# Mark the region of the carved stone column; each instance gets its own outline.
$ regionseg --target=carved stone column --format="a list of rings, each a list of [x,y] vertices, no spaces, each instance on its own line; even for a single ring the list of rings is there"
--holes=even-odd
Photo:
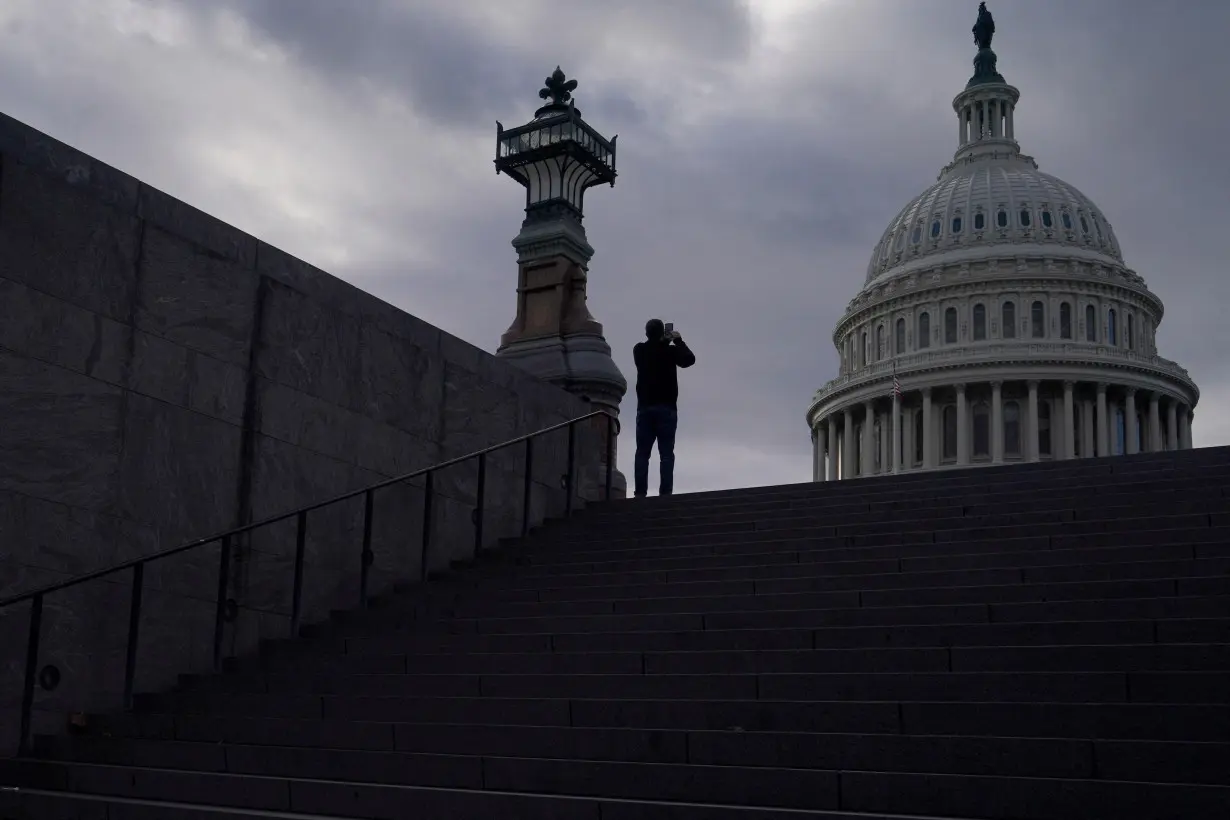
[[[1149,408],[1149,424],[1147,448],[1149,452],[1158,452],[1162,450],[1161,437],[1160,414],[1160,406],[1159,408],[1160,396],[1155,392],[1150,395]]]
[[[1177,410],[1177,402],[1172,398],[1167,401],[1167,449],[1173,451],[1178,449]]]
[[[923,403],[923,469],[929,469],[935,467],[935,443],[932,402],[932,388],[928,387],[922,389]]]
[[[838,437],[838,414],[834,413],[829,416],[827,421],[828,431],[828,450],[827,481],[838,481],[838,473],[839,453],[840,443]]]
[[[1126,443],[1125,452],[1129,455],[1139,454],[1139,436],[1135,397],[1137,388],[1127,387],[1125,393],[1125,413]]]
[[[891,438],[890,445],[890,461],[892,473],[897,475],[900,471],[901,451],[902,447],[901,430],[901,407],[900,396],[894,393],[892,403],[892,413],[890,429]]]
[[[1192,449],[1192,429],[1193,413],[1190,406],[1184,405],[1181,411],[1180,418],[1180,448],[1185,450]]]
[[[844,428],[842,457],[841,464],[841,476],[843,480],[857,477],[857,468],[854,461],[855,445],[855,428],[852,411],[847,410],[842,412]]]
[[[1027,383],[1028,393],[1028,422],[1027,431],[1028,441],[1025,451],[1028,462],[1038,462],[1040,457],[1039,452],[1039,412],[1038,397],[1039,381],[1030,379]]]
[[[965,383],[957,383],[955,387],[957,395],[957,465],[968,465],[971,440],[971,436],[966,388]]]
[[[1097,406],[1097,430],[1098,456],[1105,456],[1110,454],[1110,442],[1107,391],[1107,383],[1100,382],[1096,384]]]
[[[1095,403],[1087,399],[1082,401],[1082,458],[1093,458],[1096,454],[1096,446],[1094,416]]]
[[[868,477],[874,474],[874,424],[875,416],[874,403],[871,399],[864,402],[864,416],[861,452],[861,464],[860,477]]]
[[[1074,381],[1064,381],[1063,386],[1063,440],[1062,444],[1063,450],[1063,459],[1070,460],[1076,457],[1074,446],[1075,434],[1074,405]]]
[[[999,464],[1003,463],[1004,449],[1004,435],[1002,385],[1002,381],[993,381],[991,385],[992,389],[992,409],[991,450],[993,464]]]

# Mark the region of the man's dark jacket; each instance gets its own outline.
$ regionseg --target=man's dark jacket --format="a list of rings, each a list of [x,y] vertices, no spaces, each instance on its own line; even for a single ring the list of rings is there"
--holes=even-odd
[[[638,407],[661,406],[677,407],[678,395],[677,368],[688,368],[697,361],[694,354],[680,338],[672,343],[664,340],[640,342],[634,346],[634,359],[637,369],[637,381],[636,388]]]

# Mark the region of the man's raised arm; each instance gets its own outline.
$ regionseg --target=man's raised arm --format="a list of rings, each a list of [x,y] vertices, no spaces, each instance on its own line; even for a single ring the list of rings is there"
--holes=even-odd
[[[674,340],[672,347],[675,363],[679,368],[688,368],[695,364],[696,358],[694,353],[678,335]]]

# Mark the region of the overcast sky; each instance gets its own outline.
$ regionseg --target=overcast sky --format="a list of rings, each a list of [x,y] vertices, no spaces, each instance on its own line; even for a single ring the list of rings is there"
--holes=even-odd
[[[683,375],[676,491],[808,480],[811,460],[804,411],[814,390],[837,372],[830,330],[862,283],[871,248],[899,208],[933,181],[956,147],[951,101],[973,71],[973,0],[118,0],[3,0],[0,9],[0,109],[492,352],[515,313],[516,262],[510,242],[520,226],[523,191],[493,170],[495,119],[513,127],[531,118],[542,81],[557,63],[580,83],[575,97],[587,120],[604,135],[619,134],[618,183],[587,195],[586,228],[595,252],[588,299],[631,383],[631,350],[651,314],[676,323],[698,354],[698,365]],[[1187,367],[1202,390],[1194,431],[1196,446],[1230,443],[1227,252],[1230,223],[1229,3],[1224,0],[991,0],[1000,72],[1022,91],[1015,128],[1023,150],[1096,201],[1114,226],[1128,261],[1168,307],[1157,336],[1161,353]],[[631,436],[622,444],[621,469],[630,474]]]

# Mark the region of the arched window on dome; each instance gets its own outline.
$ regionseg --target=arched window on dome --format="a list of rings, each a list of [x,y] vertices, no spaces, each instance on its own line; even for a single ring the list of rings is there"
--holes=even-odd
[[[918,322],[918,339],[917,348],[921,349],[930,347],[930,321],[928,312],[924,312],[919,315]]]
[[[911,240],[913,244],[918,244],[921,239],[921,226],[916,226],[913,230]]]
[[[1008,301],[1003,303],[1001,310],[1001,337],[1006,339],[1015,338],[1015,303]]]
[[[1037,300],[1032,303],[1031,310],[1031,334],[1033,338],[1045,338],[1045,308],[1042,301]]]
[[[973,306],[973,337],[974,341],[985,341],[987,337],[986,306],[980,303]]]
[[[1087,305],[1085,310],[1086,332],[1086,341],[1091,342],[1096,342],[1098,337],[1097,331],[1098,325],[1096,314],[1096,308],[1092,305]]]
[[[1064,211],[1061,216],[1063,227],[1067,230],[1072,230],[1073,225],[1070,213],[1066,211]]]
[[[961,233],[963,225],[961,216],[956,216],[952,218],[951,230],[952,234],[957,235]]]
[[[876,360],[883,360],[886,356],[884,326],[881,324],[876,327]]]
[[[990,454],[990,409],[986,402],[976,402],[973,407],[972,417],[973,437],[973,458],[978,459],[988,458]]]
[[[1081,229],[1083,234],[1088,235],[1089,233],[1089,226],[1086,218],[1084,215],[1080,215],[1079,219],[1080,221]]]
[[[1042,224],[1044,228],[1048,229],[1053,227],[1053,218],[1049,209],[1043,209],[1041,213]]]
[[[1019,211],[1020,226],[1024,228],[1028,228],[1031,227],[1031,213],[1028,209],[1024,208]]]
[[[1061,302],[1060,309],[1060,335],[1061,339],[1072,339],[1072,314],[1070,302]]]
[[[1126,343],[1129,350],[1135,350],[1135,329],[1134,314],[1129,313],[1127,316],[1126,331]]]
[[[1000,228],[1006,228],[1008,225],[1008,215],[1006,210],[1000,209],[997,213],[997,226]]]
[[[925,436],[924,419],[924,415],[921,409],[914,410],[914,433],[913,442],[914,446],[913,461],[915,465],[921,465],[924,458]]]
[[[982,231],[985,227],[985,215],[981,212],[977,212],[974,217],[974,230]]]
[[[931,238],[936,239],[940,237],[942,228],[940,220],[937,217],[932,223],[930,232]]]
[[[1020,407],[1018,402],[1011,401],[1004,404],[1003,411],[1003,417],[1004,455],[1010,457],[1021,457],[1021,440]]]
[[[895,328],[895,349],[897,356],[906,353],[906,322],[904,318],[897,318]]]
[[[1038,451],[1041,456],[1052,456],[1051,406],[1049,401],[1039,401],[1038,414]]]
[[[1117,317],[1115,309],[1110,309],[1108,313],[1107,332],[1107,343],[1113,346],[1118,346],[1117,323]]]
[[[957,440],[958,436],[957,421],[957,408],[953,405],[946,405],[942,412],[942,460],[947,461],[955,461],[957,456]]]
[[[945,310],[944,319],[944,324],[945,344],[956,344],[958,340],[958,322],[957,311],[955,307],[949,307]]]

